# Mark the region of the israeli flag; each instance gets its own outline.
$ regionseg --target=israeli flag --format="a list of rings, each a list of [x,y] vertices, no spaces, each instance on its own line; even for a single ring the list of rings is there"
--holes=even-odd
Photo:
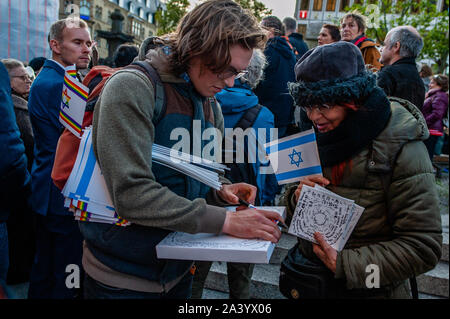
[[[295,182],[306,176],[319,174],[322,175],[322,171],[316,140],[314,129],[311,129],[306,131],[264,144],[264,146],[279,185]]]

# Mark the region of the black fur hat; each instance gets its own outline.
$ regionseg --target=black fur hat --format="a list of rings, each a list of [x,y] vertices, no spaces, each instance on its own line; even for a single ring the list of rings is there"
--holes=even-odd
[[[359,48],[353,44],[348,42],[341,41],[334,43],[316,47],[305,53],[295,66],[295,73],[297,82],[288,84],[290,92],[297,106],[304,106],[319,105],[324,103],[331,104],[361,100],[368,96],[376,85],[375,75],[370,71],[366,70],[363,58]]]

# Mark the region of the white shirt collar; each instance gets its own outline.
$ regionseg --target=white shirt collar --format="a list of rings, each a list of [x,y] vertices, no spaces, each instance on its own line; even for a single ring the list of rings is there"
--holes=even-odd
[[[58,65],[65,70],[65,67],[61,64],[55,60],[51,59],[49,59]]]

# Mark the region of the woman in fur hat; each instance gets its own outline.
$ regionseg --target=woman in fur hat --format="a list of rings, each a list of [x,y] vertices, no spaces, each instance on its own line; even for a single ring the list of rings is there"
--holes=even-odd
[[[329,293],[325,298],[412,298],[407,279],[433,269],[441,258],[442,230],[432,166],[423,142],[428,136],[426,123],[419,109],[407,101],[395,98],[388,100],[383,90],[376,86],[374,75],[366,70],[360,50],[351,43],[343,41],[318,47],[307,52],[295,66],[296,83],[290,83],[290,92],[298,106],[305,110],[314,127],[324,176],[311,176],[288,188],[283,199],[291,217],[303,185],[313,186],[317,183],[339,195],[352,200],[365,209],[343,250],[339,252],[328,245],[320,233],[314,233],[318,245],[299,238],[296,248],[298,254],[324,265],[329,269],[337,285],[337,290]],[[374,264],[379,270],[379,288],[366,287],[368,271]]]

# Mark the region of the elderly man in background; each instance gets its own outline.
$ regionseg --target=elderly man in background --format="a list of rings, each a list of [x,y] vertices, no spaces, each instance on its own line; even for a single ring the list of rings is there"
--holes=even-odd
[[[384,45],[381,51],[381,62],[384,66],[377,75],[377,84],[385,91],[386,95],[391,96],[398,97],[409,101],[421,109],[423,105],[425,97],[425,89],[423,83],[416,66],[416,59],[420,52],[423,46],[423,40],[417,30],[411,26],[399,26],[389,31],[385,38]]]

